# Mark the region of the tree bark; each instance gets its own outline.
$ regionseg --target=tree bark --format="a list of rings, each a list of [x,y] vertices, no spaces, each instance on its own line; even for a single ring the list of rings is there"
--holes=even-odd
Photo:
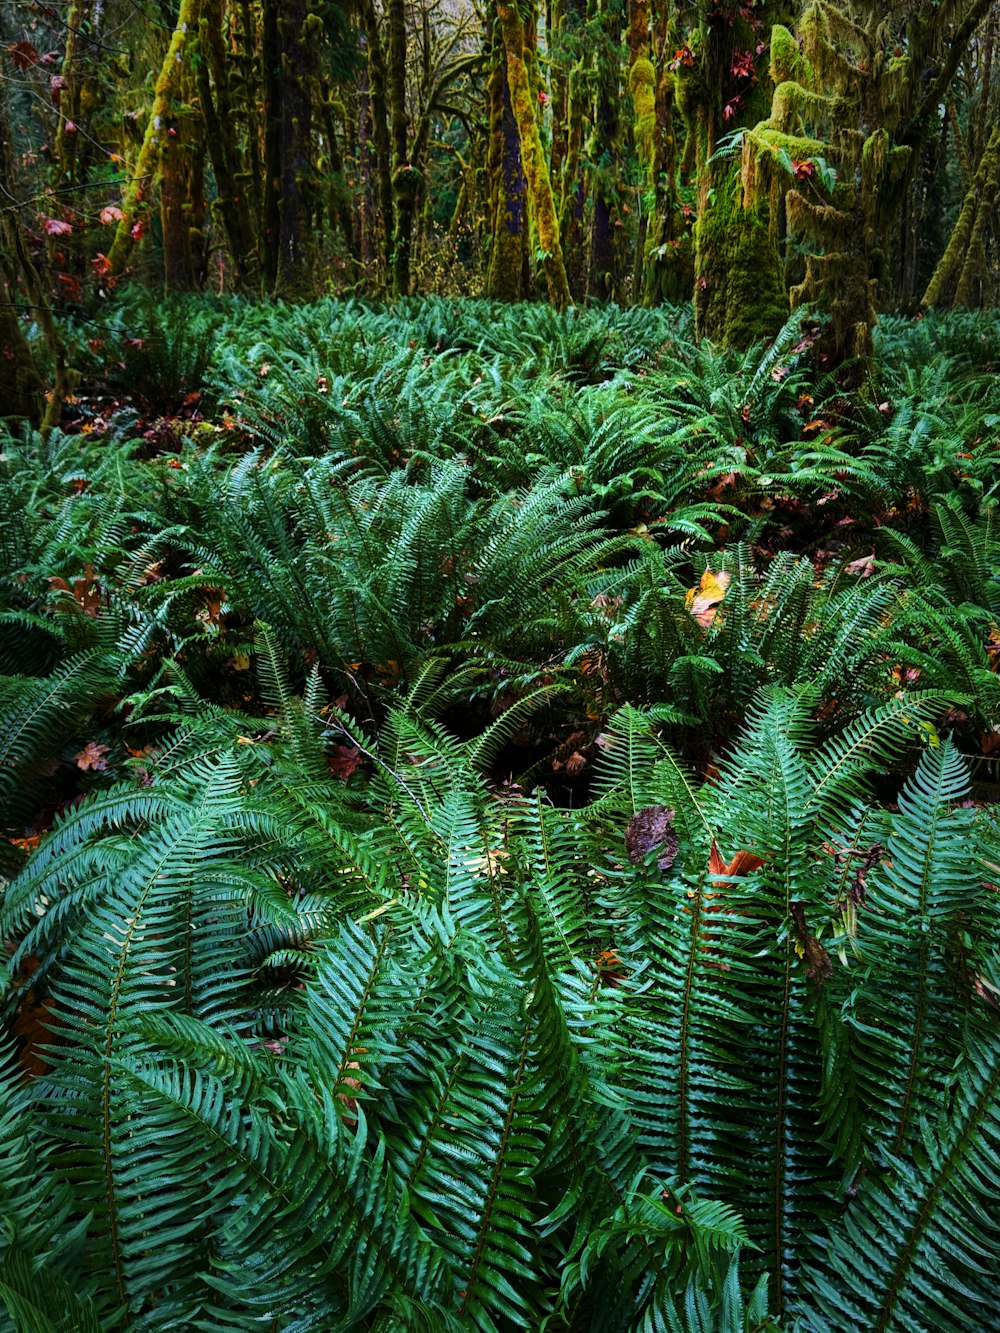
[[[506,50],[494,10],[488,17],[492,29],[491,64],[488,86],[489,111],[488,171],[490,183],[490,250],[486,291],[494,299],[513,301],[523,298],[523,257],[526,186],[522,165],[520,140],[512,106],[507,71]]]
[[[570,305],[571,298],[563,258],[551,181],[535,112],[526,62],[526,44],[525,29],[513,0],[498,0],[497,11],[507,57],[507,73],[513,115],[517,125],[528,198],[537,231],[542,269],[545,276],[550,303],[559,311]]]
[[[308,0],[285,0],[277,21],[281,74],[281,106],[279,124],[280,192],[277,269],[274,290],[276,296],[293,299],[305,298],[313,293],[314,248],[310,232],[310,203],[314,189],[310,151],[312,132],[312,67],[311,50],[321,39],[321,21],[312,11]]]
[[[128,260],[134,240],[133,229],[140,220],[148,203],[151,183],[161,156],[172,100],[177,94],[184,71],[187,49],[196,30],[201,0],[181,0],[177,21],[156,83],[153,102],[136,166],[122,202],[122,218],[119,222],[112,246],[107,256],[108,272],[113,276],[120,274]]]

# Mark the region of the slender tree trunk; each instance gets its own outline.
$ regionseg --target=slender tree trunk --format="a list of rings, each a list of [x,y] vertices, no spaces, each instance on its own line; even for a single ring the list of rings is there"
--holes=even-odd
[[[586,261],[584,234],[585,182],[582,164],[584,137],[584,112],[587,99],[586,88],[591,44],[585,43],[569,74],[566,95],[566,151],[561,173],[559,210],[560,234],[569,285],[574,299],[582,299],[586,288]],[[566,40],[575,47],[580,44],[585,22],[584,0],[565,0],[564,31]]]
[[[37,423],[46,434],[59,422],[63,403],[70,387],[71,375],[67,368],[65,346],[54,317],[47,284],[42,278],[26,247],[17,204],[17,189],[10,135],[10,115],[6,80],[0,77],[0,197],[14,202],[0,209],[0,274],[5,280],[0,286],[2,317],[0,324],[0,388],[5,392],[0,401],[11,404],[10,410]],[[54,381],[50,392],[45,396],[39,374],[33,369],[29,348],[17,322],[15,294],[19,286],[23,289],[34,320],[41,328],[54,369]],[[0,10],[0,42],[4,42],[3,16]]]
[[[378,201],[381,215],[384,279],[387,286],[391,283],[394,223],[392,156],[387,95],[388,77],[377,17],[373,0],[362,0],[361,10],[368,52],[368,74],[372,135],[375,152]]]
[[[526,187],[521,157],[521,145],[513,110],[507,73],[506,50],[494,10],[488,17],[492,33],[491,64],[488,84],[489,112],[488,171],[490,183],[490,253],[487,277],[487,294],[492,298],[513,301],[521,299],[524,293],[522,256],[525,225],[525,201]]]
[[[85,136],[85,122],[90,122],[90,114],[100,101],[99,83],[96,79],[87,77],[83,64],[83,52],[87,45],[84,27],[89,24],[93,0],[72,0],[66,14],[66,40],[60,76],[62,84],[58,91],[58,123],[52,151],[53,182],[57,190],[71,191],[82,182],[80,143]],[[59,238],[59,247],[68,251],[64,266],[79,277],[84,267],[81,231],[75,228],[69,237]],[[48,245],[49,263],[53,262],[57,242],[50,240]]]
[[[517,125],[528,198],[537,231],[538,243],[550,301],[557,310],[566,309],[571,299],[562,252],[551,181],[539,130],[526,62],[527,48],[525,29],[513,0],[498,0],[497,11],[507,57],[507,76],[514,119]]]
[[[321,21],[311,10],[309,0],[285,0],[278,22],[278,43],[281,55],[281,108],[279,125],[280,195],[277,270],[274,291],[277,296],[296,299],[311,295],[313,291],[314,249],[310,229],[311,206],[314,189],[310,151],[312,132],[312,92],[313,64],[310,51],[322,38]]]
[[[972,282],[984,232],[991,218],[1000,194],[1000,126],[995,126],[988,141],[944,253],[940,260],[924,295],[922,304],[927,307],[948,304],[947,297],[954,287],[953,305],[968,305],[972,290]]]
[[[619,77],[618,54],[619,49],[618,10],[613,0],[602,0],[599,18],[601,36],[597,57],[598,79],[594,125],[589,157],[597,165],[593,173],[593,207],[591,231],[588,294],[602,300],[612,299],[616,293],[618,273],[616,261],[615,226],[618,207],[619,143]]]
[[[114,276],[120,274],[128,259],[134,240],[133,229],[147,207],[154,174],[159,163],[170,115],[172,99],[178,94],[186,64],[187,50],[196,30],[201,0],[181,0],[177,21],[156,83],[153,102],[136,166],[122,202],[122,216],[111,248],[107,256],[108,272]]]
[[[408,120],[406,108],[406,74],[407,46],[405,0],[387,0],[389,101],[392,155],[391,160],[391,185],[392,199],[391,290],[394,297],[409,295],[411,250],[414,216],[419,193],[420,177],[408,155]]]
[[[4,274],[0,286],[0,417],[23,417],[35,425],[42,419],[45,389],[17,315],[17,292],[13,282]]]
[[[194,133],[193,116],[189,108],[192,70],[186,66],[182,69],[178,90],[179,109],[171,116],[161,143],[158,170],[158,178],[164,267],[164,286],[167,291],[190,291],[196,287],[196,263],[192,245],[192,235],[195,230],[195,199],[192,187],[198,174],[197,162],[203,137]]]
[[[203,11],[199,27],[199,59],[196,70],[198,90],[204,122],[205,136],[218,189],[217,207],[235,266],[239,286],[253,288],[256,265],[256,248],[249,197],[241,184],[241,157],[236,135],[228,66],[222,35],[223,0],[203,0]]]
[[[280,211],[282,167],[281,146],[282,95],[284,83],[278,25],[280,12],[279,0],[263,0],[261,41],[264,93],[263,191],[262,198],[262,274],[265,291],[273,291],[277,278],[280,229]]]

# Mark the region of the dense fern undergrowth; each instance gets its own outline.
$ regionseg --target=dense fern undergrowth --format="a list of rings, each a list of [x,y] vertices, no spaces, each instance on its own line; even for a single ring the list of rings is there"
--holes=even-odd
[[[884,321],[876,358],[851,391],[813,372],[806,323],[742,357],[695,345],[686,310],[569,312],[427,300],[385,309],[328,301],[301,308],[127,304],[76,331],[80,383],[62,429],[43,439],[10,422],[0,458],[0,770],[4,1044],[0,1088],[0,1325],[20,1330],[136,1329],[682,1331],[954,1330],[995,1328],[1000,1222],[1000,916],[998,479],[1000,320],[983,315]]]

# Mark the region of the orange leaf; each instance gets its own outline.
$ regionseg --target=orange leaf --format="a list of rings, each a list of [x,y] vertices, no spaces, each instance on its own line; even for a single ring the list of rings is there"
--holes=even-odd
[[[745,877],[765,864],[764,859],[746,850],[739,850],[728,864],[724,861],[715,840],[713,838],[708,867],[709,874],[720,876],[729,876],[733,878]]]

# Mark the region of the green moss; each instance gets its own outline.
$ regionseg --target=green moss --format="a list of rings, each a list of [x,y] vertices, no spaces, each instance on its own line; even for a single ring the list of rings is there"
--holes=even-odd
[[[634,135],[636,150],[642,172],[647,185],[651,184],[654,166],[656,121],[655,96],[655,71],[652,62],[643,56],[634,62],[629,73],[629,88],[632,96],[634,115]]]
[[[704,211],[696,225],[695,244],[697,263],[695,282],[695,310],[698,335],[739,349],[773,336],[788,318],[789,304],[782,278],[779,254],[769,225],[767,205],[763,199],[752,209],[743,207],[739,172],[735,167],[717,188],[712,206]]]
[[[536,98],[532,96],[531,83],[525,58],[526,45],[524,28],[515,5],[503,2],[496,7],[506,50],[508,83],[513,112],[521,145],[522,163],[542,267],[545,274],[550,301],[556,309],[566,309],[571,299],[561,247],[559,229],[548,166],[535,113]]]
[[[815,117],[821,118],[834,114],[836,109],[831,98],[824,93],[814,92],[795,81],[786,81],[777,86],[774,91],[768,123],[776,130],[791,132],[802,118]]]
[[[812,71],[808,61],[804,58],[792,33],[782,25],[775,25],[771,30],[770,51],[770,76],[775,86],[790,81],[806,84],[812,82]]]

